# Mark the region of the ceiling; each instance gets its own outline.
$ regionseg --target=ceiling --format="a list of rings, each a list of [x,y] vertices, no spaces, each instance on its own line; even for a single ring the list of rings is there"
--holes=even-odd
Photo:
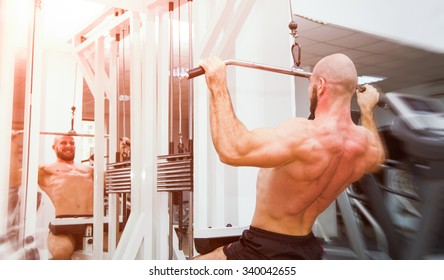
[[[323,56],[334,53],[343,53],[347,55],[354,61],[359,75],[380,76],[386,79],[374,84],[385,92],[396,91],[428,96],[444,96],[444,53],[437,53],[402,44],[393,40],[330,24],[324,24],[296,15],[293,20],[298,24],[297,32],[298,36],[297,41],[302,46],[302,62],[301,67],[311,69]],[[15,92],[24,92],[26,61],[23,56],[26,51],[18,51],[15,75]],[[90,96],[86,93],[84,110],[93,110],[93,103]],[[58,21],[58,30],[72,30],[68,23]],[[20,94],[16,94],[14,106],[23,106]],[[125,70],[125,77],[129,80],[129,61]],[[61,38],[69,38],[70,34],[63,36],[59,34],[52,34]],[[79,16],[74,10],[71,14],[74,18]],[[124,83],[128,88],[130,84],[128,80]],[[124,91],[129,93],[129,88]],[[62,27],[66,23],[66,29]],[[187,43],[182,45],[187,47]],[[88,91],[87,86],[84,91]],[[184,97],[188,96],[185,92]],[[182,50],[183,54],[187,52]]]
[[[297,15],[294,19],[297,23],[299,36],[297,40],[302,47],[302,67],[313,67],[323,56],[334,53],[343,53],[347,55],[354,61],[359,75],[380,76],[386,79],[375,84],[384,92],[395,91],[409,91],[413,86],[418,90],[413,94],[422,95],[437,95],[444,94],[444,53],[439,54],[409,46],[373,35],[329,24],[318,23]]]

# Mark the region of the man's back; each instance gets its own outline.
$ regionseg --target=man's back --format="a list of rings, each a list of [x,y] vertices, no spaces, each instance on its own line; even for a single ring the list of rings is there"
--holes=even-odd
[[[372,157],[367,135],[364,129],[354,125],[350,119],[341,119],[324,122],[319,121],[295,120],[288,123],[281,130],[288,134],[288,138],[292,137],[298,139],[293,146],[289,145],[289,152],[294,154],[293,159],[281,166],[261,169],[258,176],[257,187],[256,209],[252,222],[252,226],[275,232],[291,235],[305,235],[309,233],[316,218],[349,184],[359,179],[368,169],[369,161]]]

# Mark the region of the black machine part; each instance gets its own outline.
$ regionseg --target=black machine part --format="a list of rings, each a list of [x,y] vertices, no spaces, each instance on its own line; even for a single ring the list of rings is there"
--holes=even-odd
[[[396,116],[385,133],[388,133],[391,139],[385,139],[386,141],[396,141],[398,146],[402,151],[403,156],[407,157],[410,164],[410,171],[417,176],[426,177],[429,179],[444,179],[444,173],[441,171],[444,167],[444,106],[437,100],[429,98],[396,93],[387,93],[385,98],[389,107]]]

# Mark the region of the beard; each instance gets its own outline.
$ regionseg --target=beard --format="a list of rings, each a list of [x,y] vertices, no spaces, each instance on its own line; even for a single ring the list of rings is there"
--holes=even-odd
[[[317,89],[315,88],[313,88],[311,97],[310,98],[310,113],[313,118],[314,119],[318,101],[317,93]]]
[[[74,150],[72,154],[66,154],[62,151],[57,150],[56,153],[57,158],[61,159],[65,161],[70,161],[74,160],[75,154]]]

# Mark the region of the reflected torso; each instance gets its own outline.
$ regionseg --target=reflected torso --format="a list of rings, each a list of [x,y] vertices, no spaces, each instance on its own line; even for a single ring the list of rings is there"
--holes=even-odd
[[[94,184],[93,169],[85,165],[56,162],[51,164],[43,165],[39,165],[39,185],[42,190],[46,192],[54,205],[56,213],[56,216],[67,215],[91,215],[93,212],[93,188]]]

